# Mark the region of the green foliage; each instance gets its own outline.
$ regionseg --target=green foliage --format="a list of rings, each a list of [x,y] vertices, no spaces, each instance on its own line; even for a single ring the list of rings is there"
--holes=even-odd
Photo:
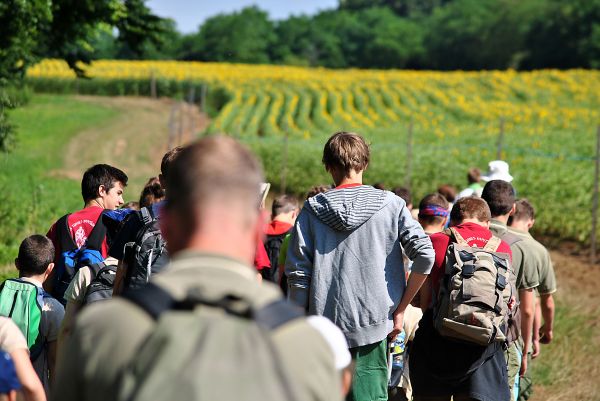
[[[0,250],[0,266],[11,262],[15,256],[21,239],[28,235],[35,233],[45,234],[53,222],[67,211],[74,210],[82,205],[79,181],[62,177],[59,172],[63,165],[63,157],[66,145],[73,136],[83,130],[104,122],[116,116],[117,111],[111,108],[94,105],[68,98],[57,96],[42,96],[38,95],[25,107],[15,109],[11,114],[12,119],[20,129],[19,144],[12,153],[0,155]]]

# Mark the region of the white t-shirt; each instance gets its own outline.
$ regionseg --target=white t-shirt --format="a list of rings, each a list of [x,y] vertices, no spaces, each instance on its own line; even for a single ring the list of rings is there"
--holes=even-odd
[[[24,349],[28,350],[27,341],[16,324],[9,318],[7,317],[0,316],[0,350],[8,353],[9,354],[18,349]]]

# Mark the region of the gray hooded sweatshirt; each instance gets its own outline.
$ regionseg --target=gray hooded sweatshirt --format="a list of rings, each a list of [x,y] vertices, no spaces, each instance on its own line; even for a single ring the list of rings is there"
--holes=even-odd
[[[336,189],[313,197],[306,201],[293,229],[286,259],[285,273],[288,277],[289,297],[292,301],[306,308],[310,314],[322,315],[333,321],[345,335],[351,348],[375,343],[385,339],[393,326],[393,313],[400,303],[406,284],[402,252],[413,262],[412,271],[426,274],[430,272],[435,256],[430,239],[412,217],[403,200],[393,193],[362,185],[353,187]]]

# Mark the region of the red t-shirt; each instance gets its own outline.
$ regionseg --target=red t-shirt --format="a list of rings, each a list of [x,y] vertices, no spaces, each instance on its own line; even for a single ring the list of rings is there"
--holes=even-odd
[[[78,247],[83,246],[86,242],[100,216],[104,209],[98,206],[90,206],[79,211],[70,214],[67,220],[71,235]],[[62,252],[59,240],[56,236],[56,222],[50,229],[47,234],[47,237],[51,239],[55,247],[55,262],[59,258]],[[103,257],[106,258],[108,254],[108,245],[105,237],[102,244],[101,251]]]
[[[440,232],[430,236],[435,253],[435,260],[429,276],[434,294],[438,294],[441,278],[442,280],[445,270],[445,259],[447,248],[450,242],[450,236]],[[484,247],[492,236],[491,231],[486,228],[474,223],[465,223],[454,227],[470,246],[477,247]],[[496,252],[508,253],[512,262],[512,253],[509,246],[506,242],[502,241]]]
[[[265,248],[264,244],[261,239],[257,244],[254,261],[254,265],[257,270],[261,270],[265,268],[270,268],[270,261]]]
[[[280,235],[288,232],[292,227],[292,225],[286,222],[285,222],[275,220],[271,222],[266,226],[265,230],[265,234],[268,235]]]

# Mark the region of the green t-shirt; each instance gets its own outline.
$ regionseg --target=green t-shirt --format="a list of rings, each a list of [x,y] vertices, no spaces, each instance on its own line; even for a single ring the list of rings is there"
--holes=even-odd
[[[516,275],[516,285],[517,289],[530,289],[537,288],[540,284],[536,258],[533,252],[528,251],[528,246],[523,239],[510,245],[512,253],[512,265]],[[505,234],[515,234],[509,232],[507,226],[502,222],[493,219],[490,225],[490,229],[494,234],[502,239]]]
[[[556,280],[553,266],[550,255],[547,249],[527,232],[521,231],[513,228],[509,228],[508,231],[522,239],[523,245],[525,245],[526,251],[534,260],[537,267],[539,282],[537,289],[537,292],[542,295],[554,293],[557,288]]]

